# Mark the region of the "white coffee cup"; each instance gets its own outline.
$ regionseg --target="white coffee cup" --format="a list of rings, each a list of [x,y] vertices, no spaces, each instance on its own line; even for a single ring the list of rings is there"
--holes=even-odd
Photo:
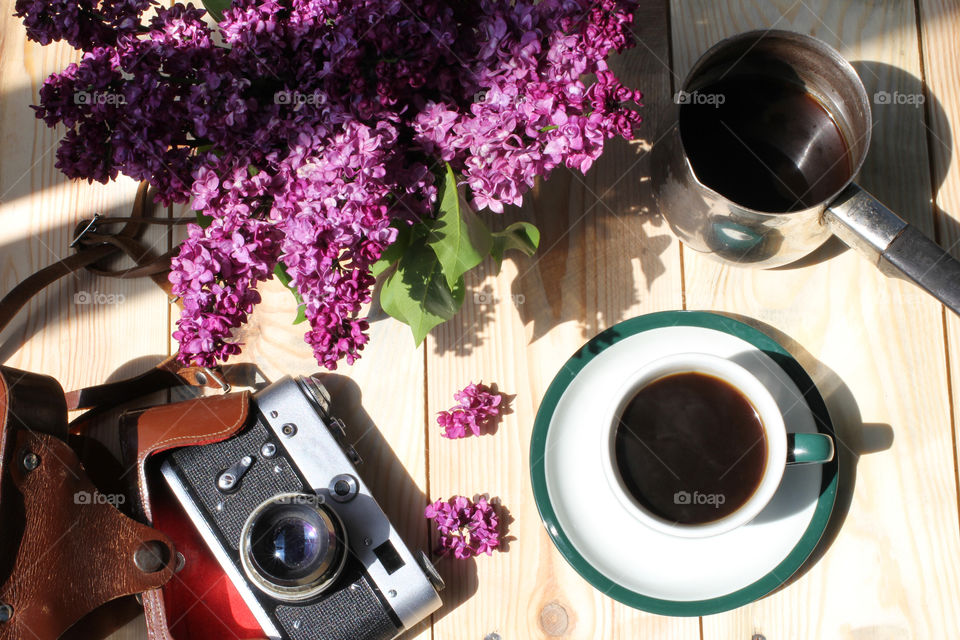
[[[601,419],[601,456],[603,472],[622,506],[645,525],[659,532],[678,537],[697,538],[719,535],[749,523],[766,507],[778,489],[787,464],[822,463],[833,459],[833,439],[825,434],[794,434],[788,438],[783,415],[775,399],[763,382],[742,366],[728,359],[703,353],[679,353],[661,358],[640,369],[627,378],[615,395],[615,400]],[[751,404],[758,415],[766,442],[766,455],[760,480],[751,496],[736,510],[716,520],[700,524],[688,524],[669,521],[649,511],[636,500],[626,486],[617,465],[615,448],[616,436],[622,414],[630,402],[641,389],[661,378],[679,373],[700,373],[722,380],[741,393]]]

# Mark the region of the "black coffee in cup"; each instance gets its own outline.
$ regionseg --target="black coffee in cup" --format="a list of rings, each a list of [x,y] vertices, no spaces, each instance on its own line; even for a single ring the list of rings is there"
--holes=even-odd
[[[614,438],[614,458],[617,470],[627,490],[641,507],[656,516],[670,522],[693,525],[704,524],[723,518],[738,510],[754,494],[764,476],[767,454],[767,445],[761,419],[751,402],[737,389],[725,381],[711,375],[695,372],[682,372],[661,377],[644,386],[628,401],[620,416]]]

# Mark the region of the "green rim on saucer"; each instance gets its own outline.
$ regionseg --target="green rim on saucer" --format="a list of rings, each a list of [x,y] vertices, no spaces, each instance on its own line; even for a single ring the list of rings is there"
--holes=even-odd
[[[774,360],[801,389],[808,389],[804,395],[820,432],[834,433],[825,403],[809,376],[795,359],[779,344],[761,331],[731,318],[708,312],[684,311],[668,311],[641,316],[624,321],[602,332],[582,347],[570,358],[551,383],[538,410],[531,440],[531,474],[534,496],[542,520],[553,542],[570,565],[595,588],[621,602],[635,608],[662,615],[681,616],[708,615],[736,608],[762,598],[783,584],[798,570],[813,551],[827,526],[836,499],[838,476],[838,459],[823,465],[823,477],[818,501],[811,520],[800,540],[781,563],[752,584],[720,597],[693,601],[675,601],[650,597],[619,585],[593,567],[575,548],[561,526],[549,498],[546,481],[544,456],[547,433],[558,403],[571,382],[596,355],[624,338],[654,329],[677,326],[699,327],[723,332],[748,342]]]

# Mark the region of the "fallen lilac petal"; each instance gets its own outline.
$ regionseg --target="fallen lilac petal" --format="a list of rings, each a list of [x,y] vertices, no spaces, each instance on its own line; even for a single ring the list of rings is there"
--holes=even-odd
[[[482,554],[490,555],[500,544],[500,524],[495,507],[488,499],[481,497],[475,502],[463,496],[455,496],[445,501],[439,500],[426,507],[425,517],[432,520],[438,533],[436,552],[442,555],[452,551],[454,556],[460,560]]]

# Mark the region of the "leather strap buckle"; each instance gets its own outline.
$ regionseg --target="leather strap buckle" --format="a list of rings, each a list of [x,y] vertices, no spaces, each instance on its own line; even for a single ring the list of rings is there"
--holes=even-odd
[[[224,393],[229,393],[232,387],[218,370],[207,367],[202,367],[196,374],[196,379],[199,384],[205,386],[211,380],[219,385]]]
[[[84,225],[84,221],[82,221],[78,224],[77,231],[73,239],[69,245],[69,248],[74,248],[79,244],[86,234],[95,228],[98,221],[101,217],[100,213],[95,213],[92,219]],[[83,226],[81,230],[79,226]]]

